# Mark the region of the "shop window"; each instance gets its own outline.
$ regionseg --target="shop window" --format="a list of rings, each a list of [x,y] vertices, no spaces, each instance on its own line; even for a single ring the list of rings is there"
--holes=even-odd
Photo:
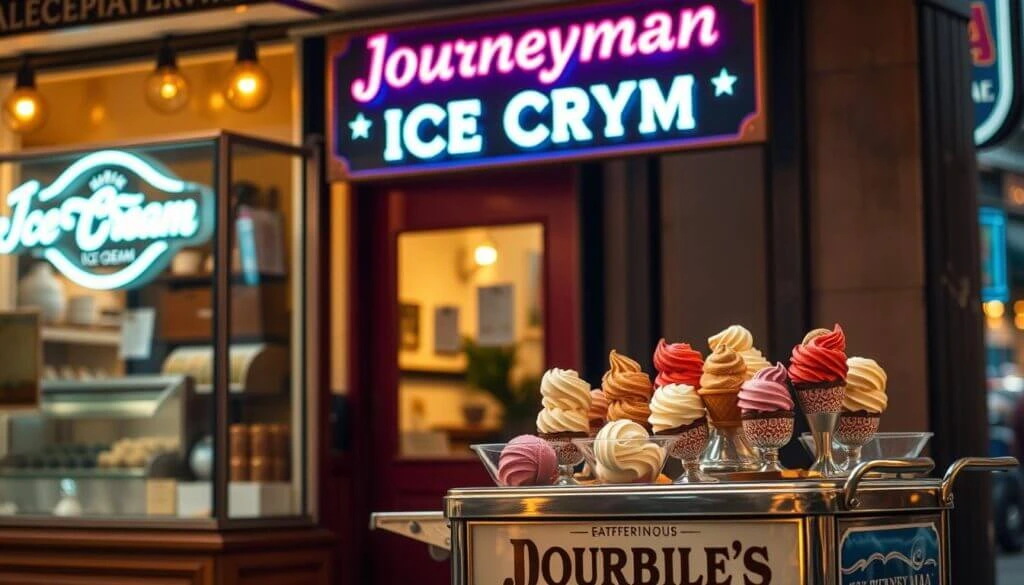
[[[536,389],[544,369],[543,266],[543,227],[539,224],[522,224],[400,233],[398,240],[398,362],[400,370],[398,394],[400,449],[404,458],[470,458],[469,443],[499,442],[524,432],[532,432],[539,401]]]
[[[307,374],[313,354],[307,350],[306,251],[306,173],[310,150],[218,132],[205,138],[164,141],[153,146],[13,154],[0,163],[0,179],[9,207],[0,210],[0,290],[12,291],[0,300],[14,309],[0,311],[0,410],[20,409],[0,418],[0,516],[74,516],[131,521],[189,521],[206,526],[247,519],[307,516],[306,451]]]

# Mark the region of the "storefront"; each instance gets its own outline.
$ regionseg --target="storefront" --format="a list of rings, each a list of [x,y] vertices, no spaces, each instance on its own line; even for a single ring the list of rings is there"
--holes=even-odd
[[[944,466],[962,454],[984,452],[984,403],[977,397],[982,362],[970,343],[980,343],[980,321],[957,299],[977,297],[977,258],[947,245],[944,233],[973,234],[978,225],[964,221],[963,207],[973,209],[972,149],[963,142],[966,81],[947,65],[965,41],[968,6],[945,2],[876,3],[870,11],[853,2],[722,2],[668,3],[502,2],[330,19],[299,29],[297,34],[328,36],[328,163],[332,185],[332,251],[348,251],[332,258],[332,390],[346,413],[328,471],[327,489],[338,496],[329,515],[344,545],[339,557],[351,582],[447,581],[450,566],[432,564],[422,545],[364,531],[367,513],[378,510],[436,510],[447,489],[490,482],[465,446],[534,430],[538,379],[547,367],[573,368],[597,387],[614,348],[652,372],[652,350],[660,337],[697,343],[732,323],[745,324],[766,356],[782,360],[812,326],[845,323],[852,342],[887,365],[892,391],[883,430],[936,431],[930,453]],[[977,576],[991,570],[987,545],[954,532],[955,571]],[[988,520],[958,509],[953,519],[966,534],[980,534]],[[983,506],[988,496],[976,479],[966,482],[964,500]],[[481,371],[498,371],[497,381],[478,377]],[[794,441],[787,459],[804,455]]]
[[[146,582],[243,583],[282,571],[317,584],[329,582],[332,538],[317,526],[319,341],[317,272],[319,233],[316,211],[321,191],[319,146],[306,140],[302,45],[286,38],[287,26],[322,14],[303,3],[197,3],[193,11],[178,3],[65,3],[57,16],[50,2],[0,4],[0,51],[14,74],[4,86],[2,175],[4,236],[0,304],[4,308],[3,413],[0,417],[0,573],[4,582]]]
[[[141,15],[114,8],[89,16],[19,11],[17,2],[0,3],[0,49],[12,90],[37,88],[47,102],[9,102],[30,123],[44,106],[49,120],[21,136],[4,132],[0,182],[7,199],[8,260],[0,269],[11,337],[27,340],[0,358],[37,366],[28,392],[12,380],[4,394],[28,407],[0,418],[0,581],[165,580],[234,582],[448,583],[452,564],[435,562],[422,545],[367,529],[372,511],[441,509],[446,490],[492,482],[466,446],[536,431],[539,377],[550,367],[572,368],[597,387],[614,348],[653,373],[653,349],[660,337],[698,344],[730,324],[744,324],[767,359],[783,361],[811,328],[843,322],[852,346],[885,364],[891,389],[882,431],[933,431],[930,453],[939,468],[985,451],[981,298],[976,240],[975,160],[967,114],[968,3],[946,0],[776,2],[772,0],[651,0],[642,3],[539,0],[428,3],[287,1],[202,3],[203,12]],[[992,568],[986,508],[992,490],[976,477],[964,477],[953,512],[938,482],[917,485],[918,504],[955,528],[929,549],[952,582],[988,582]],[[105,239],[59,218],[113,195],[124,200]],[[766,544],[825,538],[823,524],[789,522],[784,532],[737,526]],[[580,500],[553,494],[544,502],[521,499],[515,518],[580,510]],[[795,440],[783,452],[791,467],[810,462]],[[460,523],[495,519],[459,510],[460,492],[449,509]],[[226,77],[241,83],[258,106],[227,92]],[[833,490],[825,495],[835,517],[851,511]],[[175,62],[187,83],[187,100],[174,70],[149,75]],[[757,580],[757,561],[733,574]],[[254,52],[266,77],[248,75]],[[814,570],[773,564],[805,579]],[[495,511],[511,500],[489,493]],[[650,502],[624,512],[647,516]]]

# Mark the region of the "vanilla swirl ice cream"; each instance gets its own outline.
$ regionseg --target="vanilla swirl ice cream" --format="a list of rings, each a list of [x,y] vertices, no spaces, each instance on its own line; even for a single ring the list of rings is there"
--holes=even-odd
[[[589,383],[579,377],[575,370],[554,368],[549,370],[543,375],[540,387],[543,409],[539,412],[536,423],[538,432],[544,434],[567,433],[587,433],[589,429],[589,418],[588,414],[591,404],[591,389]]]
[[[664,462],[665,452],[660,446],[652,442],[646,430],[640,424],[627,420],[610,421],[598,434],[593,445],[597,476],[610,483],[630,483],[656,480]]]
[[[843,410],[849,412],[865,411],[872,414],[880,414],[887,408],[887,374],[875,360],[861,357],[850,357],[847,361],[848,370],[846,382],[846,390],[843,402]]]

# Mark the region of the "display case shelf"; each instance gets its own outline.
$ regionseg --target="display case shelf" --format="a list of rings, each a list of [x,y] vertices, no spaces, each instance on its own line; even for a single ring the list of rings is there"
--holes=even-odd
[[[103,327],[87,327],[68,325],[47,325],[42,328],[42,338],[43,342],[81,345],[102,346],[119,348],[121,340],[121,332],[119,328]]]

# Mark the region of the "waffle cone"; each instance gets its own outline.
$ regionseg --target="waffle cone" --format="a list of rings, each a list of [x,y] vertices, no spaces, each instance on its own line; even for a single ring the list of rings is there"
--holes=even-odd
[[[702,398],[713,426],[722,427],[735,427],[741,425],[741,412],[738,402],[739,388],[735,389],[700,389],[697,394]]]

